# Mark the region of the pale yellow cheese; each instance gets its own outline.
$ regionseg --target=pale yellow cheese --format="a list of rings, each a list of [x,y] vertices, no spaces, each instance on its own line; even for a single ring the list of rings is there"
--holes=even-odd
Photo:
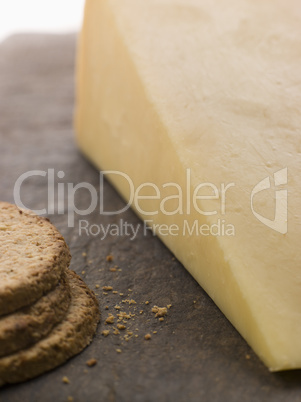
[[[301,240],[301,9],[299,1],[241,0],[87,0],[84,23],[79,45],[77,85],[76,129],[79,146],[92,162],[101,169],[121,171],[130,177],[136,189],[143,183],[155,183],[160,190],[160,199],[137,200],[132,204],[137,213],[151,224],[177,225],[180,229],[179,235],[156,232],[206,291],[268,367],[272,370],[301,368],[301,257],[299,252]],[[202,211],[218,213],[206,216],[193,207],[193,194],[197,185],[208,182],[220,189],[222,185],[235,184],[225,192],[225,211],[222,206],[222,191],[218,192],[218,199],[197,199],[196,204]],[[235,236],[183,231],[186,224],[191,228],[195,222],[212,227],[219,219],[235,228]],[[178,213],[166,215],[160,203],[164,197],[175,195],[176,187],[162,185],[169,182],[176,182],[183,191],[183,204]],[[110,179],[126,200],[130,198],[129,184],[122,177],[112,173]],[[163,205],[168,212],[177,210],[179,199],[173,199]],[[266,225],[274,219],[277,204],[280,212],[276,217],[281,223],[277,230]],[[254,195],[251,208],[252,190],[264,179],[263,190]],[[215,188],[206,186],[198,194],[212,195]],[[154,189],[146,186],[143,194],[154,195]],[[288,194],[288,215],[285,210],[285,190]],[[283,199],[275,201],[282,190]],[[267,189],[269,179],[272,187]],[[288,180],[285,184],[286,168]]]

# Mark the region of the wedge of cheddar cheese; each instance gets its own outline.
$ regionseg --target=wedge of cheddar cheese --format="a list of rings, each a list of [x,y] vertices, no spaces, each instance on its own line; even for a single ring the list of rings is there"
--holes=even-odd
[[[301,196],[301,7],[297,1],[211,0],[87,0],[83,27],[79,42],[77,84],[76,128],[78,144],[83,152],[98,168],[112,171],[108,177],[121,194],[156,233],[206,291],[267,366],[274,371],[301,367]]]

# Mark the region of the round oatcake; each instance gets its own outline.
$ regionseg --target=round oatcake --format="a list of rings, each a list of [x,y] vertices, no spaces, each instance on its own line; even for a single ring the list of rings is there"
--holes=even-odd
[[[24,348],[28,347],[48,335],[54,326],[63,320],[69,306],[71,297],[69,285],[64,272],[62,278],[55,288],[30,306],[24,307],[11,314],[0,317],[0,357],[10,354]]]
[[[64,320],[55,327],[47,337],[28,348],[5,357],[0,358],[0,385],[19,382],[27,380],[54,368],[81,351],[90,343],[96,331],[97,324],[100,317],[98,303],[94,294],[85,284],[80,277],[72,271],[67,270],[67,276],[71,291],[71,300],[69,308]]]
[[[5,202],[0,202],[0,315],[6,314],[33,303],[56,286],[64,269],[69,266],[71,258],[69,250],[62,236],[54,226],[50,223],[48,219],[37,216],[30,211],[22,210],[16,206]]]

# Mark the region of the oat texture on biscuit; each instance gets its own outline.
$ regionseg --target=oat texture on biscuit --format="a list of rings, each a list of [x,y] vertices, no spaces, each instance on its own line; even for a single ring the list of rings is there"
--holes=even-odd
[[[96,331],[97,324],[100,317],[98,303],[94,294],[85,284],[80,277],[72,271],[67,270],[67,275],[71,291],[71,301],[69,309],[63,321],[57,325],[47,337],[41,340],[29,348],[20,351],[5,357],[0,358],[0,385],[19,382],[27,380],[54,368],[81,351],[90,343]]]
[[[64,269],[69,266],[71,256],[68,248],[62,236],[54,226],[45,218],[39,217],[30,211],[20,210],[17,206],[4,202],[0,202],[0,315],[7,314],[27,305],[33,303],[56,286]]]
[[[55,325],[62,321],[68,309],[70,302],[70,288],[64,272],[62,278],[55,288],[30,306],[24,307],[11,314],[5,315],[0,317],[0,356],[7,355],[29,346],[35,343],[47,335]]]

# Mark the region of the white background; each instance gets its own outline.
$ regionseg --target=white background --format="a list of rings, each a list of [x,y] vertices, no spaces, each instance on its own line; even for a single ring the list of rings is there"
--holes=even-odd
[[[84,0],[0,0],[0,42],[8,36],[14,33],[21,32],[53,32],[57,33],[62,32],[79,31],[83,16]]]

